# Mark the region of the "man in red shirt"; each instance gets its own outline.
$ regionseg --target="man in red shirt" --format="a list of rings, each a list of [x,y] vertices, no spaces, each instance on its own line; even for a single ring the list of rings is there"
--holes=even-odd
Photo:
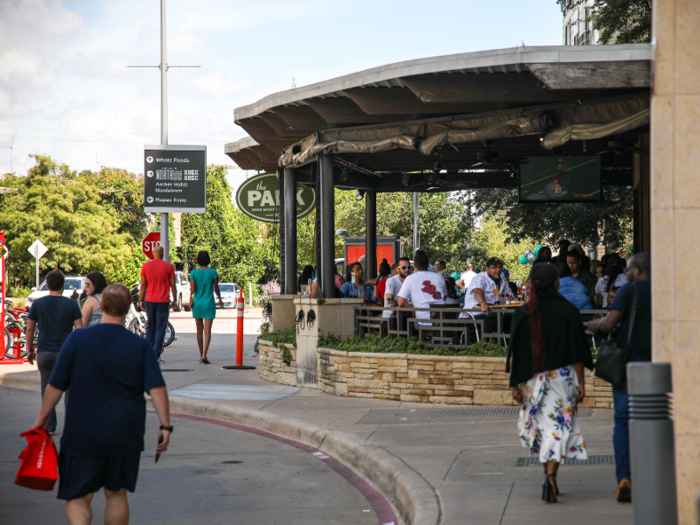
[[[167,327],[169,315],[169,304],[175,310],[177,306],[177,295],[175,283],[175,274],[173,264],[163,261],[164,251],[160,245],[153,249],[154,259],[144,264],[141,271],[140,306],[146,311],[148,319],[146,334],[146,340],[153,347],[160,363],[165,363],[161,356],[163,348],[165,332]],[[169,298],[169,292],[172,292],[172,304]]]

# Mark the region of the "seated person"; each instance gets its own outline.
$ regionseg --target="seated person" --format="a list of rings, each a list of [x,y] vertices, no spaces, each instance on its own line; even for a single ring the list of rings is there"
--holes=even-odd
[[[495,316],[490,315],[489,307],[496,304],[504,295],[513,296],[507,281],[501,278],[503,263],[498,257],[491,257],[486,264],[486,270],[476,275],[471,281],[468,289],[465,295],[464,310],[471,310],[479,308],[480,312],[474,315],[474,317],[485,317],[485,328],[487,332],[493,332],[496,330],[497,320]],[[461,313],[459,318],[468,318],[469,314],[465,313]]]
[[[454,277],[448,277],[445,279],[446,285],[447,295],[445,300],[445,304],[459,304],[459,301],[457,291],[456,282]]]
[[[341,288],[341,292],[345,298],[360,298],[360,292],[363,292],[368,302],[375,303],[379,301],[375,296],[374,289],[376,282],[372,280],[363,281],[363,271],[361,263],[355,262],[348,266],[348,278]]]
[[[414,265],[416,273],[409,275],[405,278],[398,294],[398,307],[408,307],[410,302],[416,308],[429,308],[431,304],[445,304],[445,299],[447,292],[444,278],[439,274],[429,271],[429,260],[426,254],[423,250],[416,250],[414,257]],[[431,316],[429,311],[417,311],[415,317],[429,320]],[[432,323],[422,323],[416,322],[416,327],[418,330],[419,325],[428,326]]]
[[[593,307],[591,300],[588,294],[588,289],[578,280],[571,275],[571,271],[568,265],[558,265],[559,273],[559,293],[580,310],[592,309]]]
[[[502,275],[505,279],[506,280],[511,292],[512,297],[517,297],[518,293],[518,288],[516,284],[511,282],[510,281],[510,274],[508,270],[504,268],[503,267],[502,274]]]
[[[616,287],[614,287],[609,290],[607,294],[607,303],[608,305],[612,305],[617,293],[620,288],[620,286]]]
[[[389,306],[389,302],[393,303],[398,300],[398,294],[405,279],[412,273],[413,268],[408,257],[401,257],[397,265],[397,273],[388,279],[386,281],[385,293],[384,298],[385,299],[384,306]],[[382,314],[383,317],[394,317],[394,312],[390,310],[384,310]]]

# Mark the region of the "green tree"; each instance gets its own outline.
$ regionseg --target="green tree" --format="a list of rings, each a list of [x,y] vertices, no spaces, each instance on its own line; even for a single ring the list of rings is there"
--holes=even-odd
[[[278,269],[279,263],[274,256],[278,240],[273,226],[253,220],[238,210],[231,199],[231,189],[226,179],[226,174],[223,168],[207,170],[207,211],[203,214],[183,214],[181,226],[181,249],[182,259],[189,268],[197,268],[196,255],[201,250],[207,250],[212,260],[212,266],[219,274],[221,282],[234,282],[246,288],[249,283],[256,284],[271,267]]]
[[[116,218],[102,205],[99,192],[94,188],[75,179],[54,175],[39,175],[34,173],[27,186],[19,191],[6,196],[0,211],[0,229],[5,230],[9,250],[8,269],[11,281],[16,285],[32,282],[34,274],[34,259],[26,249],[38,238],[50,249],[40,262],[41,269],[50,269],[57,265],[66,272],[86,273],[90,271],[101,271],[109,281],[114,280],[131,254],[127,244],[127,235],[118,233]]]
[[[503,215],[503,225],[510,241],[517,242],[528,239],[540,239],[552,245],[562,238],[584,245],[598,244],[601,240],[612,249],[619,250],[631,244],[633,197],[631,187],[603,187],[603,201],[584,203],[518,203],[517,190],[505,189],[483,189],[474,192],[471,204],[464,199],[465,207],[473,206],[475,215],[493,217],[497,214]]]
[[[79,179],[89,185],[96,187],[100,194],[103,205],[110,209],[118,220],[118,233],[127,233],[134,243],[139,243],[148,231],[148,217],[144,210],[143,175],[135,174],[116,168],[105,167],[99,172],[84,171],[80,173]]]

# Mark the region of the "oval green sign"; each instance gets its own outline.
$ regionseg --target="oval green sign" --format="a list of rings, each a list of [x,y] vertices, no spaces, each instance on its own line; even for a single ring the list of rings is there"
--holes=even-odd
[[[238,189],[236,193],[236,202],[239,209],[248,216],[259,221],[274,223],[279,222],[279,203],[281,198],[277,176],[273,174],[261,174],[246,180]],[[314,190],[301,185],[297,183],[296,192],[297,220],[306,216],[316,207],[316,195]]]

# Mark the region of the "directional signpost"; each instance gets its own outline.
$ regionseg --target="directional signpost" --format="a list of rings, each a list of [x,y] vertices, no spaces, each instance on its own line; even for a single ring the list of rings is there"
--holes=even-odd
[[[39,277],[40,274],[39,269],[39,260],[47,253],[48,249],[40,240],[36,239],[34,243],[28,248],[29,253],[33,255],[36,261],[36,284],[37,290],[40,286]]]

